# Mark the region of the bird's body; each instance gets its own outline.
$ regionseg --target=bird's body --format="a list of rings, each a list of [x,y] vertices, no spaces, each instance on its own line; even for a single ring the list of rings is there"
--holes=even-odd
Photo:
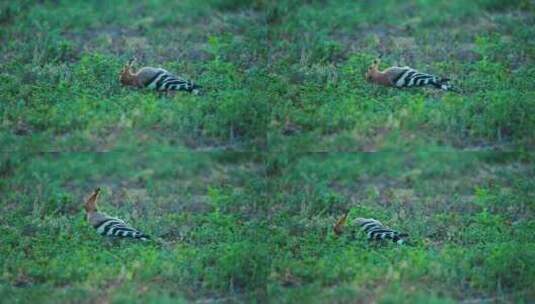
[[[398,244],[403,244],[404,241],[403,238],[408,236],[408,234],[399,232],[385,227],[382,223],[374,219],[357,218],[355,221],[356,223],[367,236],[368,240],[380,240],[389,239]]]
[[[430,86],[446,91],[451,89],[451,85],[448,84],[449,78],[443,78],[429,74],[420,72],[407,66],[403,67],[398,67],[396,66],[388,68],[382,71],[379,70],[379,64],[380,62],[377,58],[368,69],[366,75],[366,79],[371,82],[387,86],[402,88]]]
[[[186,80],[175,75],[162,68],[144,67],[135,72],[132,67],[133,62],[129,62],[122,70],[119,78],[122,85],[129,86],[134,86],[140,88],[149,88],[160,92],[183,91],[191,92],[195,94],[199,93],[200,86],[199,86],[188,80]]]
[[[101,189],[97,188],[85,203],[86,217],[89,222],[97,232],[99,234],[103,236],[107,236],[125,238],[131,238],[145,241],[150,239],[150,237],[126,224],[123,220],[113,217],[98,211],[96,204]]]

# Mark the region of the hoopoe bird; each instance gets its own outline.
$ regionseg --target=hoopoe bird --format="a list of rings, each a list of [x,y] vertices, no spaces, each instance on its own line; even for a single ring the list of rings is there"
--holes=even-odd
[[[368,240],[382,240],[389,239],[396,243],[401,245],[405,242],[403,238],[408,237],[408,233],[401,233],[397,231],[387,228],[380,222],[374,219],[357,218],[355,221],[357,225],[359,225],[362,231],[367,234]]]
[[[146,88],[153,89],[159,92],[163,92],[168,93],[174,91],[186,91],[198,95],[200,91],[201,86],[197,85],[190,81],[186,80],[174,75],[163,68],[143,67],[136,71],[133,67],[136,59],[132,59],[124,66],[119,75],[120,83],[124,86],[134,86],[140,88]]]
[[[86,216],[88,221],[98,233],[103,236],[110,236],[124,238],[131,238],[146,241],[150,239],[150,237],[126,224],[123,220],[116,218],[110,216],[97,210],[97,201],[101,191],[99,187],[93,191],[93,192],[87,200],[86,199],[85,206]]]
[[[382,71],[379,70],[380,59],[376,58],[369,67],[365,75],[367,81],[386,86],[390,86],[400,88],[431,86],[445,91],[452,90],[452,86],[448,84],[449,78],[443,78],[433,75],[420,72],[407,66],[403,67],[398,67],[396,66],[388,68]]]

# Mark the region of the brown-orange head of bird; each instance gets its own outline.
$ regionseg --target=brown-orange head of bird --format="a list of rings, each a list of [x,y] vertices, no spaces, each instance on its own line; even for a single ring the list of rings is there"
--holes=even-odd
[[[366,80],[371,81],[375,78],[376,78],[379,73],[379,68],[380,60],[379,58],[375,58],[372,63],[368,68],[365,75]]]
[[[101,189],[100,188],[96,188],[92,193],[90,196],[86,201],[84,207],[87,213],[90,213],[97,212],[97,203],[98,197],[101,191]]]
[[[124,65],[119,75],[119,80],[121,84],[126,86],[131,85],[135,85],[136,81],[136,77],[135,73],[133,69],[133,64],[135,63],[135,59],[131,59]]]
[[[345,212],[337,221],[333,227],[333,230],[336,236],[340,236],[343,232],[344,231],[344,227],[347,221],[347,219],[349,212]]]

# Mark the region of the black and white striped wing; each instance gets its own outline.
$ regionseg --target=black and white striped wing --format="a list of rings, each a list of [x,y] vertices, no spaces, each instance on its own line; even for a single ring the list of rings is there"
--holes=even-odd
[[[191,81],[185,80],[172,74],[164,69],[159,69],[159,71],[150,79],[146,82],[146,87],[160,91],[169,91],[173,90],[178,91],[186,91],[190,92],[197,88]]]
[[[109,236],[125,238],[131,238],[143,240],[147,240],[151,238],[150,237],[135,229],[129,226],[123,221],[117,218],[109,218],[93,226],[99,234],[103,236]]]
[[[445,84],[443,84],[441,78],[433,75],[420,72],[414,69],[405,66],[402,70],[392,81],[394,85],[399,88],[407,87],[418,87],[422,86],[431,85],[439,89],[447,90],[448,86]]]
[[[363,231],[367,234],[367,238],[370,240],[382,240],[389,239],[399,244],[403,244],[402,235],[398,232],[387,228],[380,222],[376,220],[372,219],[359,219],[358,223]]]

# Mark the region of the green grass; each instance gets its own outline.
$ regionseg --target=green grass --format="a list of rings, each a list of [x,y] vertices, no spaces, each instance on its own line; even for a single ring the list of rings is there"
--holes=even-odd
[[[0,237],[0,298],[8,303],[108,302],[119,303],[216,302],[329,303],[378,302],[382,303],[531,302],[535,299],[535,219],[535,132],[535,8],[532,1],[479,0],[475,1],[261,1],[225,0],[164,2],[154,1],[13,1],[0,3]],[[362,75],[373,58],[382,53],[384,64],[408,65],[452,78],[463,93],[447,93],[426,89],[400,90],[367,84]],[[119,86],[117,78],[122,65],[134,55],[143,64],[163,67],[200,83],[206,91],[198,97],[183,92],[170,97]],[[102,210],[122,218],[160,241],[147,243],[103,239],[86,223],[81,203],[96,186],[103,187]],[[344,210],[350,210],[350,218],[372,217],[411,235],[409,246],[370,243],[350,224],[345,235],[335,238],[331,227]],[[286,132],[286,120],[295,125],[297,132]]]

